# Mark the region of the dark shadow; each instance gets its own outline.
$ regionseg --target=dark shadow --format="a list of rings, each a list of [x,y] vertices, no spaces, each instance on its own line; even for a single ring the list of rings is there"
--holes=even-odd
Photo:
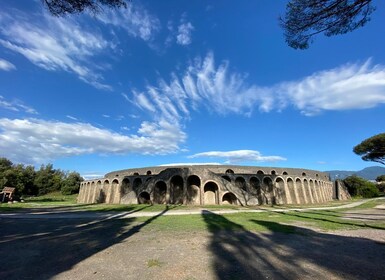
[[[347,237],[321,233],[300,227],[253,219],[249,220],[266,230],[260,233],[255,233],[247,230],[242,226],[224,217],[205,210],[203,217],[211,236],[209,247],[212,254],[212,266],[217,279],[326,279],[334,278],[339,279],[382,279],[385,271],[383,264],[385,253],[385,244],[362,238]]]
[[[140,231],[144,227],[168,211],[168,207],[158,215],[148,218],[145,222],[134,225],[135,218],[125,218],[119,219],[118,217],[128,213],[121,213],[114,216],[102,219],[80,218],[70,218],[58,219],[52,218],[36,219],[20,218],[16,219],[8,218],[0,218],[0,258],[2,265],[2,269],[0,269],[0,279],[51,279],[55,276],[72,268],[80,262],[99,252],[116,244],[124,241]]]

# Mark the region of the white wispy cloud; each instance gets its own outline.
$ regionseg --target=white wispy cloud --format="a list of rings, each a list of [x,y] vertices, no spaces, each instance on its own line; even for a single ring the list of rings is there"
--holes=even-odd
[[[116,27],[124,29],[129,35],[134,37],[138,37],[145,41],[149,41],[153,39],[155,35],[159,32],[161,25],[159,19],[155,15],[151,15],[147,10],[132,3],[126,7],[128,9],[115,9],[105,10],[104,12],[97,15],[97,19],[105,24],[112,25]]]
[[[0,70],[7,71],[16,70],[16,66],[14,65],[10,62],[6,60],[0,58]]]
[[[3,47],[7,48],[24,56],[34,64],[49,71],[56,71],[60,70],[74,73],[82,80],[100,89],[110,89],[110,87],[103,82],[103,77],[98,73],[94,71],[95,65],[91,62],[93,58],[107,50],[111,51],[113,45],[94,30],[89,30],[75,21],[70,17],[61,18],[53,17],[45,13],[37,14],[31,13],[27,15],[19,11],[14,10],[12,16],[3,12],[0,15],[0,23],[4,27],[0,29],[0,43]]]
[[[313,115],[325,111],[334,111],[356,109],[365,109],[372,108],[381,104],[385,104],[385,65],[372,65],[371,60],[367,60],[364,64],[347,64],[340,67],[315,73],[298,81],[292,82],[286,82],[279,85],[275,91],[281,93],[279,102],[286,107],[288,101],[305,115]]]
[[[165,154],[177,152],[179,149],[179,144],[185,140],[186,134],[172,124],[162,121],[158,123],[144,122],[141,125],[136,134],[126,135],[99,128],[87,123],[68,123],[56,121],[49,121],[38,119],[14,119],[2,118],[0,121],[0,148],[2,155],[16,162],[31,163],[40,163],[63,157],[85,154],[151,154]]]
[[[177,41],[178,44],[183,45],[187,45],[191,44],[192,40],[192,32],[194,29],[193,24],[192,26],[191,22],[182,22],[178,27],[178,33],[176,37]]]
[[[190,111],[197,111],[204,107],[212,113],[221,115],[234,114],[249,116],[255,111],[267,112],[276,111],[281,111],[288,107],[293,107],[305,115],[309,116],[326,111],[335,111],[372,108],[381,104],[385,104],[385,65],[372,65],[370,59],[364,63],[347,64],[336,68],[318,72],[298,80],[282,82],[268,87],[264,87],[248,82],[248,75],[229,70],[229,61],[224,61],[218,65],[215,64],[213,53],[209,52],[204,59],[197,58],[188,64],[185,71],[178,75],[172,72],[170,81],[160,79],[156,85],[148,85],[144,91],[133,91],[133,98],[132,102],[142,109],[152,113],[156,112],[165,119],[171,121],[181,121],[190,117]]]
[[[38,112],[33,108],[24,104],[21,100],[15,99],[11,100],[7,100],[2,96],[0,94],[0,108],[16,112],[21,112],[31,114],[38,114]]]
[[[230,164],[249,161],[262,162],[270,162],[283,161],[287,159],[280,156],[263,156],[259,151],[251,150],[235,150],[233,151],[213,151],[198,153],[187,157],[190,158],[221,158],[225,159],[225,163]]]

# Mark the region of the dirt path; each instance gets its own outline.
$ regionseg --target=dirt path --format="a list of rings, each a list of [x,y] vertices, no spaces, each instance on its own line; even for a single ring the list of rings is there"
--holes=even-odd
[[[0,279],[174,279],[349,279],[384,279],[385,271],[385,231],[370,229],[326,233],[296,225],[290,225],[299,234],[287,234],[274,232],[277,223],[257,220],[253,221],[271,230],[260,233],[247,231],[240,225],[234,224],[235,231],[216,230],[221,223],[233,223],[218,214],[202,215],[208,230],[195,232],[179,231],[154,231],[150,224],[161,215],[154,213],[146,222],[138,223],[134,217],[127,216],[127,213],[97,215],[93,213],[57,213],[49,214],[44,211],[24,216],[0,216],[0,258],[2,265],[0,272]],[[380,208],[369,213],[365,210],[349,210],[347,215],[361,215],[367,217],[383,215],[385,210]]]

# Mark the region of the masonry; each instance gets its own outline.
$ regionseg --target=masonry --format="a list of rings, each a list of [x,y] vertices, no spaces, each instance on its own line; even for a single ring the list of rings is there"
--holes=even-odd
[[[79,203],[142,204],[146,203],[161,204],[215,205],[226,204],[249,205],[276,204],[310,204],[321,203],[337,199],[349,199],[345,189],[329,180],[329,174],[313,170],[288,168],[258,167],[219,165],[187,165],[185,166],[164,166],[121,170],[108,173],[101,179],[88,180],[81,183],[78,199]]]

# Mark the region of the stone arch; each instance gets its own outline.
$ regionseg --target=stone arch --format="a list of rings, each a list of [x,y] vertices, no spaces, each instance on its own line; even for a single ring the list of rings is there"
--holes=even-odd
[[[133,191],[137,194],[139,193],[139,189],[141,188],[143,183],[141,178],[135,178],[133,182]]]
[[[259,175],[264,175],[264,172],[262,170],[258,170],[257,173]]]
[[[151,170],[148,170],[146,173],[146,175],[151,175],[152,174]]]
[[[237,188],[241,189],[242,191],[247,192],[247,188],[245,179],[242,177],[237,177],[235,180],[235,184]]]
[[[288,178],[287,180],[287,184],[290,196],[292,201],[291,203],[296,204],[298,204],[299,203],[297,197],[295,190],[294,182],[292,178]]]
[[[312,203],[312,196],[310,191],[309,186],[307,179],[304,179],[303,182],[303,186],[305,194],[305,199],[306,203]]]
[[[234,174],[234,171],[231,169],[227,169],[225,173],[228,174]]]
[[[140,193],[138,197],[138,203],[141,204],[151,204],[150,194],[148,192],[144,191]]]
[[[153,199],[154,203],[160,204],[164,204],[168,201],[166,201],[167,187],[166,183],[163,181],[159,181],[155,183],[154,190]]]
[[[263,196],[264,203],[269,204],[274,204],[275,202],[275,200],[273,190],[273,182],[271,178],[269,177],[264,177],[262,186],[264,191]]]
[[[119,184],[119,183],[118,179],[114,179],[111,184],[110,196],[109,197],[108,203],[115,203],[115,196],[118,190]]]
[[[281,174],[286,175],[287,175],[289,174],[285,171]]]
[[[129,178],[124,178],[121,183],[121,194],[122,196],[128,193],[130,189],[130,182]]]
[[[303,171],[302,176],[306,176],[306,173],[304,172]]]
[[[215,182],[211,181],[209,182],[207,182],[204,187],[204,203],[205,205],[209,205],[218,204],[218,198],[217,200],[218,194],[218,186]]]
[[[231,182],[231,180],[229,176],[225,175],[223,176],[222,177],[222,178],[229,182]]]
[[[196,175],[192,175],[187,178],[187,203],[189,204],[200,205],[200,195],[201,197],[200,190],[201,182],[200,178]]]
[[[237,198],[234,193],[230,192],[228,192],[224,194],[222,198],[222,204],[235,204],[236,206],[237,202]]]
[[[176,175],[172,177],[170,181],[170,203],[173,204],[183,204],[183,188],[184,182],[182,177],[178,175]]]
[[[280,204],[287,204],[287,200],[285,190],[285,184],[284,180],[280,177],[279,176],[276,180],[276,202]]]
[[[139,173],[138,172],[134,172],[133,175],[134,176],[139,176]]]
[[[298,177],[295,182],[295,187],[297,191],[298,194],[297,201],[299,204],[303,204],[305,203],[304,190],[303,192],[302,182]]]
[[[275,170],[271,170],[271,175],[276,175],[276,171]]]
[[[314,182],[313,180],[309,180],[309,184],[310,188],[313,198],[314,203],[318,203],[319,201],[318,195],[316,191]]]
[[[258,204],[262,204],[263,203],[262,196],[261,185],[260,180],[256,177],[251,177],[249,181],[250,188],[250,192],[252,195],[253,196],[257,198]]]
[[[104,180],[98,196],[98,203],[106,203],[106,197],[108,192],[109,186],[109,180]]]

